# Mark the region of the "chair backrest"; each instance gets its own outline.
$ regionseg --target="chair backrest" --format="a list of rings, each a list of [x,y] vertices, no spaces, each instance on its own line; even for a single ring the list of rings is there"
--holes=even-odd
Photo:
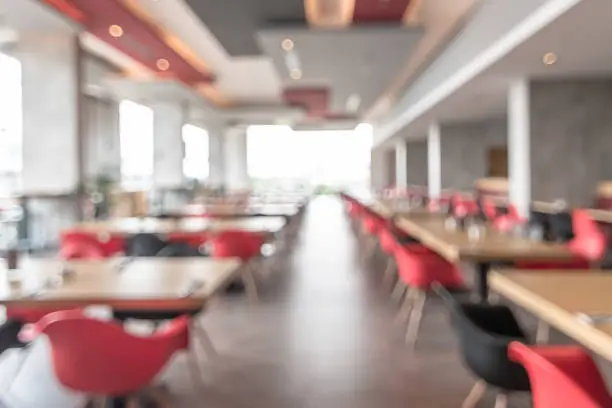
[[[507,354],[508,344],[513,341],[526,341],[526,337],[510,310],[506,306],[463,303],[459,303],[444,289],[437,284],[434,289],[442,298],[451,315],[451,320],[459,338],[462,356],[467,366],[477,375],[489,384],[508,390],[524,391],[529,390],[529,380],[523,367],[509,360]]]
[[[261,247],[265,241],[265,237],[259,233],[247,231],[233,230],[226,230],[218,233],[212,236],[209,241],[211,245],[211,252],[213,257],[225,258],[226,257],[238,257],[245,261],[260,254]]]
[[[187,348],[189,335],[187,317],[182,317],[177,319],[164,329],[149,337],[137,337],[125,332],[121,325],[111,321],[104,321],[85,316],[82,311],[73,310],[52,313],[40,320],[32,329],[35,333],[47,335],[51,344],[53,367],[58,380],[65,386],[75,391],[100,395],[125,395],[138,390],[149,384],[175,352]]]
[[[75,239],[62,242],[59,253],[59,257],[64,260],[85,259],[101,259],[105,258],[104,252],[100,245],[93,239],[80,239],[78,240]]]
[[[127,243],[126,255],[132,257],[152,257],[157,255],[167,244],[167,243],[155,234],[149,233],[139,233],[130,238]]]
[[[570,249],[579,256],[590,261],[597,261],[602,259],[605,255],[607,244],[605,235],[591,216],[586,209],[573,210],[572,217],[572,225],[574,234],[574,238],[569,243]]]
[[[607,391],[606,386],[595,364],[589,355],[580,348],[575,346],[543,346],[533,347],[517,342],[512,342],[509,347],[509,357],[514,361],[521,363],[526,369],[530,379],[533,397],[534,408],[547,408],[551,407],[560,408],[612,408],[612,399]]]
[[[555,213],[549,215],[549,224],[551,239],[557,242],[568,242],[572,240],[575,236],[575,232],[573,228],[573,217],[571,212],[567,211],[563,211]]]

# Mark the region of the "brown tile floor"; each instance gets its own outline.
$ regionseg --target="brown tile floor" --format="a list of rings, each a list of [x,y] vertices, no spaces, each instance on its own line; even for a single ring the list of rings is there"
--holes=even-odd
[[[196,394],[192,389],[188,370],[183,359],[178,359],[169,368],[165,379],[176,399],[176,405],[182,407],[245,408],[249,407],[376,408],[459,407],[473,384],[473,378],[462,366],[457,353],[455,339],[441,304],[433,298],[428,302],[417,349],[413,354],[403,344],[403,330],[394,325],[395,308],[379,288],[376,270],[382,267],[358,263],[358,246],[340,204],[335,198],[321,197],[311,203],[294,250],[265,289],[260,304],[254,305],[241,297],[223,299],[214,305],[203,320],[220,354],[215,360],[203,363],[206,368],[204,389]],[[509,407],[529,407],[528,398],[519,396],[511,398]],[[481,403],[481,407],[493,407],[493,395],[488,395]]]

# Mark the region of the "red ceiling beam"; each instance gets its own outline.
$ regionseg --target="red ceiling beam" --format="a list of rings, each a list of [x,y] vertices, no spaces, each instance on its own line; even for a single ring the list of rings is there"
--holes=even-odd
[[[407,8],[410,4],[412,0],[355,0],[355,4],[353,14],[353,23],[389,23],[394,22],[401,23]]]
[[[193,66],[161,39],[154,27],[138,18],[119,0],[44,0],[49,4],[68,17],[81,23],[87,31],[124,53],[148,68],[164,77],[173,77],[190,86],[214,81],[213,75],[208,72],[203,72]],[[109,33],[109,27],[116,24],[123,29],[123,35],[117,39]],[[160,69],[158,62],[162,58],[169,63],[168,70]],[[82,14],[80,19],[77,13]]]

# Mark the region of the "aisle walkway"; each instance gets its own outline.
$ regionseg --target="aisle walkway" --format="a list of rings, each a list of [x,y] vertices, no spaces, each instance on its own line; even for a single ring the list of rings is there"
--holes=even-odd
[[[403,332],[394,325],[393,318],[396,309],[378,287],[378,280],[358,262],[358,247],[340,203],[334,198],[320,197],[310,204],[296,248],[287,263],[287,268],[275,276],[275,284],[264,292],[261,304],[251,305],[242,298],[224,299],[217,304],[203,320],[221,355],[213,364],[208,364],[205,381],[207,385],[199,397],[194,397],[184,364],[175,364],[169,372],[168,386],[182,396],[181,407],[245,408],[249,407],[282,408],[286,407],[339,408],[403,408],[410,407],[457,408],[474,381],[462,369],[455,350],[454,338],[445,315],[434,301],[422,327],[423,341],[415,354],[409,353],[403,342]]]

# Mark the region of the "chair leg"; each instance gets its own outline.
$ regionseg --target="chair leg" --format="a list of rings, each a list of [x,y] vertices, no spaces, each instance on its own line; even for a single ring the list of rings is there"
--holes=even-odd
[[[188,348],[186,355],[187,363],[190,373],[192,385],[195,392],[199,392],[204,385],[204,374],[202,368],[198,362],[198,358],[197,354],[193,348]]]
[[[487,388],[487,382],[480,380],[475,383],[475,384],[464,401],[461,406],[463,408],[476,408],[477,404],[482,398]]]
[[[414,303],[416,293],[414,288],[408,288],[406,295],[403,302],[397,315],[396,320],[399,324],[404,324],[409,317]]]
[[[407,289],[407,287],[401,279],[398,279],[398,280],[392,292],[391,297],[392,301],[395,303],[399,303],[402,299],[402,297]]]
[[[259,296],[257,287],[255,279],[253,272],[253,267],[251,264],[247,264],[244,268],[242,275],[242,279],[245,286],[245,289],[250,300],[254,302],[259,302]]]
[[[206,330],[201,322],[194,321],[192,326],[195,332],[196,332],[196,336],[202,349],[206,355],[210,358],[217,357],[218,354]]]
[[[406,341],[411,347],[415,347],[417,341],[420,323],[422,319],[423,313],[424,308],[427,297],[426,292],[415,289],[415,295],[407,329],[406,334]]]
[[[539,320],[538,323],[536,334],[536,343],[539,344],[547,344],[549,341],[550,331],[550,327],[547,323],[542,320]]]
[[[497,395],[495,402],[494,408],[507,408],[508,404],[507,394],[501,393]]]
[[[395,264],[394,261],[393,257],[389,257],[383,276],[383,278],[381,286],[383,291],[388,292],[388,291],[392,284],[394,273]]]

